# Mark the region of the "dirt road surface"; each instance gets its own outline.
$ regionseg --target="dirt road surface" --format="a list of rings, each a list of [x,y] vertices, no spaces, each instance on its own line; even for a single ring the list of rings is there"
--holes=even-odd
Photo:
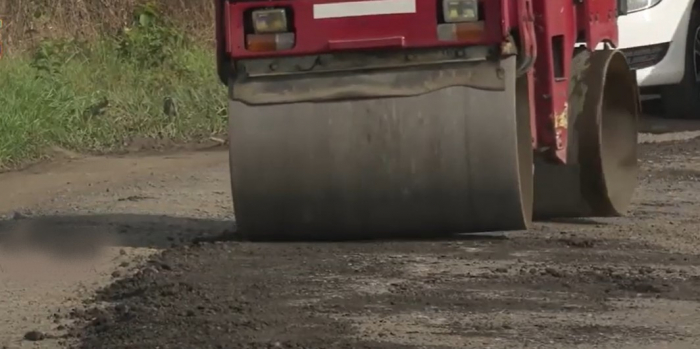
[[[700,140],[696,126],[645,120],[643,125],[640,184],[628,217],[539,223],[531,231],[427,241],[393,241],[350,243],[248,243],[235,241],[225,151],[117,158],[80,158],[0,176],[0,215],[0,293],[0,348],[157,348],[606,348],[625,349],[700,348]]]

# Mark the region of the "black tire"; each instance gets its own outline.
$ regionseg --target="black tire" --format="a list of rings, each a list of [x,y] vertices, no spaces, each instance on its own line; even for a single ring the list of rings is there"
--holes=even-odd
[[[664,116],[668,118],[695,119],[700,119],[700,83],[696,75],[695,61],[697,58],[700,65],[700,57],[695,57],[694,49],[695,39],[700,29],[700,11],[693,9],[690,16],[688,32],[686,38],[685,69],[685,73],[682,80],[676,85],[665,86],[661,88],[661,94],[664,112]]]

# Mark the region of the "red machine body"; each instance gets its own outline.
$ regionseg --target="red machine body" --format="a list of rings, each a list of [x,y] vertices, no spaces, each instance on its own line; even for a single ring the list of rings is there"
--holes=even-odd
[[[522,73],[527,74],[531,93],[530,102],[533,149],[549,155],[548,159],[563,163],[567,162],[567,100],[571,60],[576,44],[585,44],[591,51],[603,42],[615,47],[618,39],[616,20],[617,10],[616,0],[579,1],[565,0],[480,0],[480,21],[473,24],[452,41],[439,40],[436,29],[439,24],[440,2],[432,0],[407,0],[404,13],[398,13],[368,16],[359,15],[343,16],[343,5],[354,5],[362,2],[391,3],[400,9],[402,0],[317,0],[301,1],[279,0],[275,1],[217,1],[217,53],[220,75],[224,83],[231,60],[241,59],[326,53],[346,50],[373,49],[448,47],[479,45],[507,46],[513,39],[517,42],[520,60],[524,64]],[[246,46],[246,17],[252,10],[274,6],[288,8],[292,14],[291,27],[296,41],[290,49],[263,52],[250,50]],[[324,6],[336,6],[332,11],[319,11]]]
[[[626,213],[636,186],[639,101],[635,77],[617,43],[617,0],[217,0],[217,48],[219,77],[229,88],[229,153],[233,199],[239,229],[249,238],[355,238],[420,234],[427,235],[528,229],[534,219],[616,216]]]

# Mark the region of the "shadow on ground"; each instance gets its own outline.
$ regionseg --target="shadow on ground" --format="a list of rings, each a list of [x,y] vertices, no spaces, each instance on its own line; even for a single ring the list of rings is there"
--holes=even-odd
[[[659,98],[642,102],[642,118],[640,119],[639,132],[644,133],[659,134],[679,132],[700,132],[700,119],[694,120],[674,119],[674,115],[669,115],[665,112]]]
[[[229,220],[203,219],[157,215],[124,214],[106,214],[100,215],[50,216],[26,216],[18,215],[8,220],[0,220],[0,250],[11,251],[30,250],[42,252],[57,256],[71,257],[82,257],[94,255],[103,247],[125,247],[163,249],[194,243],[207,243],[244,240],[236,233],[235,221]],[[423,241],[504,240],[508,239],[504,232],[493,233],[428,236],[399,236],[395,238],[381,240],[402,241]],[[293,242],[300,239],[280,239],[275,242]],[[356,240],[357,243],[381,241],[375,240]],[[338,241],[330,235],[324,242]]]
[[[68,257],[90,255],[107,246],[149,248],[162,249],[196,241],[200,239],[219,239],[232,234],[235,228],[235,222],[228,220],[200,219],[157,215],[122,214],[101,215],[53,216],[28,217],[17,216],[10,220],[0,221],[0,249],[8,248],[13,251],[31,249]]]

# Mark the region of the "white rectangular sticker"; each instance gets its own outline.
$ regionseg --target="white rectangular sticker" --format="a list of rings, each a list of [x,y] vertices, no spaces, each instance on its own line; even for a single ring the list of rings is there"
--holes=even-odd
[[[416,0],[367,0],[365,1],[341,2],[336,3],[318,4],[314,5],[313,9],[314,15],[314,19],[322,19],[378,15],[416,13]]]

